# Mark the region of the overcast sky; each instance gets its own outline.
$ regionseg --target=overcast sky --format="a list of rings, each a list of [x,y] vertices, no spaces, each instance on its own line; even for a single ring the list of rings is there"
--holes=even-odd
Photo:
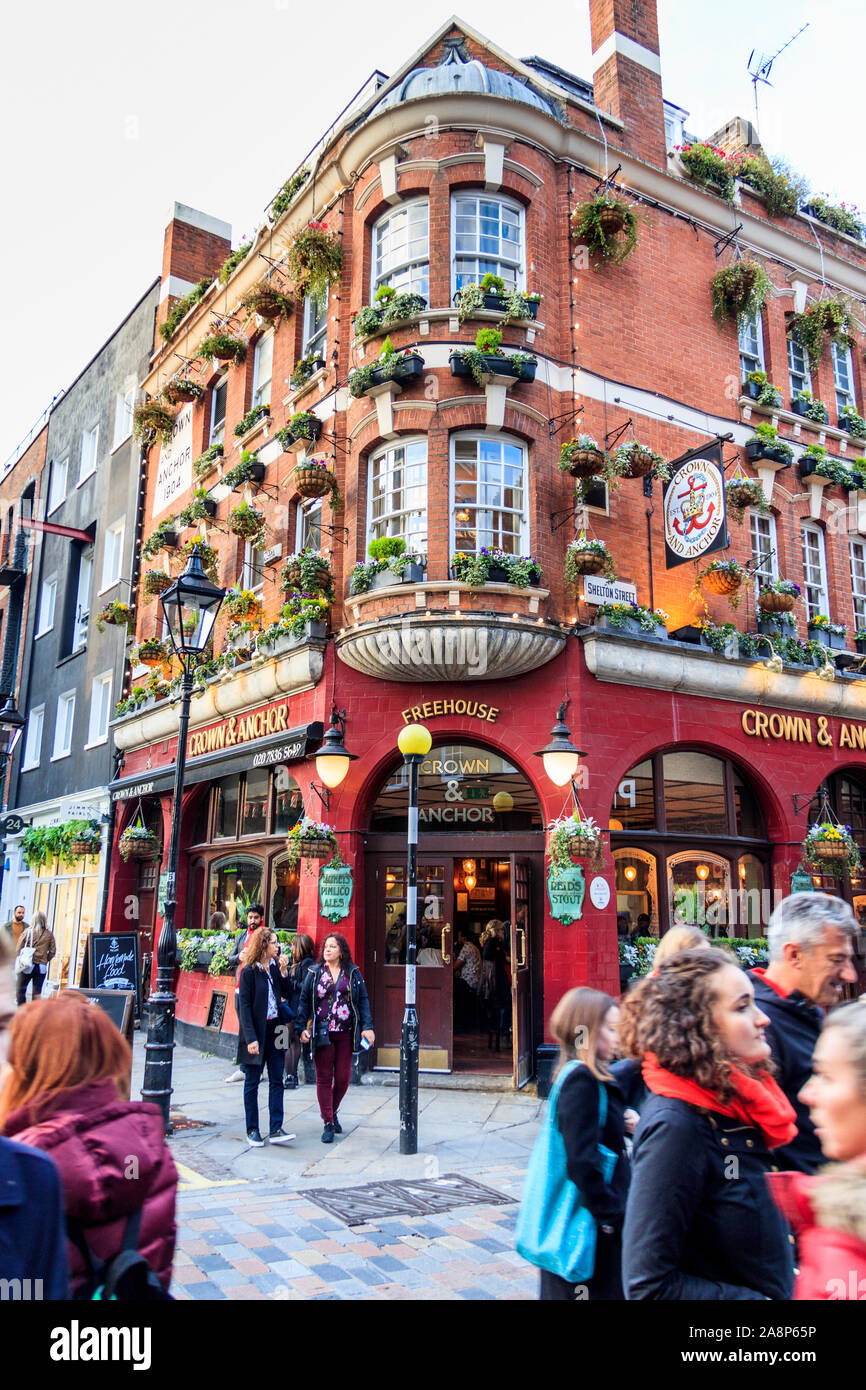
[[[448,4],[418,8],[393,0],[364,5],[336,0],[310,8],[293,0],[151,0],[147,5],[113,0],[44,1],[7,8],[4,21],[6,56],[0,99],[3,203],[0,232],[5,273],[2,347],[3,410],[0,419],[0,462],[8,457],[57,392],[66,388],[160,271],[164,225],[174,199],[231,222],[234,242],[259,225],[265,204],[375,67],[391,75],[450,14]],[[664,95],[690,112],[689,130],[706,136],[734,115],[752,116],[753,90],[746,68],[752,48],[771,56],[807,21],[810,27],[777,59],[770,87],[760,87],[760,131],[768,152],[786,157],[818,191],[866,208],[866,175],[861,150],[862,78],[866,12],[861,0],[763,0],[726,0],[659,0]],[[517,58],[538,53],[590,80],[589,0],[460,0],[459,16]]]

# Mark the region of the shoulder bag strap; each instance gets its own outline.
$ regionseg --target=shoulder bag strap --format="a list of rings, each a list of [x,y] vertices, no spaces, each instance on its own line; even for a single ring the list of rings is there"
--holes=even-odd
[[[603,1082],[599,1081],[600,1098],[599,1099],[599,1127],[600,1135],[603,1135],[607,1117],[608,1103],[606,1087]]]

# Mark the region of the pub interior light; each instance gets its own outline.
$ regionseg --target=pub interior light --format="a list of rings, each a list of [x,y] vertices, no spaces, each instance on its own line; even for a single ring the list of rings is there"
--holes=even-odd
[[[624,873],[626,880],[630,882],[634,882],[637,875],[637,869],[632,865],[627,865],[625,868]]]
[[[535,756],[541,757],[546,774],[556,786],[566,786],[573,778],[577,771],[580,757],[585,755],[571,741],[570,730],[564,722],[565,706],[564,702],[558,709],[557,720],[551,733],[551,740],[546,747],[536,752]]]
[[[696,876],[703,881],[708,878],[710,871],[708,865],[701,863],[696,868]]]

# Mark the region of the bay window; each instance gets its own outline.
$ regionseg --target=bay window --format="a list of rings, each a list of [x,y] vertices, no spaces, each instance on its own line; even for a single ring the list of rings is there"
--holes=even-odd
[[[526,554],[528,550],[528,529],[526,513],[526,457],[524,448],[509,440],[485,435],[458,435],[452,439],[452,507],[451,550],[477,554],[484,548],[498,548],[512,555]]]
[[[452,197],[452,239],[453,291],[468,283],[479,282],[487,272],[500,276],[509,290],[523,290],[525,285],[524,212],[521,206],[507,199],[479,194],[460,193]]]
[[[392,209],[375,223],[372,230],[372,296],[384,284],[399,292],[419,294],[429,301],[429,204],[427,199],[418,199]]]
[[[427,546],[427,443],[425,439],[398,442],[376,453],[370,461],[370,496],[368,526],[368,540],[397,536],[404,538],[408,552],[426,554]]]

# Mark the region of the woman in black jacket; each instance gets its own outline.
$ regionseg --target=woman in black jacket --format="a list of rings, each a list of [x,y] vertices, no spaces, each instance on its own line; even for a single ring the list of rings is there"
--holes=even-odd
[[[286,1054],[286,1072],[284,1080],[284,1089],[296,1089],[298,1085],[298,1068],[302,1052],[305,1049],[305,1073],[308,1081],[309,1047],[301,1042],[300,1001],[303,981],[307,973],[316,969],[314,940],[306,933],[297,933],[292,943],[291,950],[292,965],[289,971],[289,979],[291,987],[289,1003],[295,1015],[291,1028],[290,1041]]]
[[[624,1099],[608,1065],[616,1054],[619,1009],[612,997],[591,988],[571,989],[558,1004],[550,1020],[550,1032],[560,1045],[560,1069],[570,1062],[579,1061],[562,1084],[556,1108],[556,1121],[564,1140],[568,1177],[577,1187],[596,1224],[596,1252],[594,1273],[582,1287],[582,1300],[621,1300],[623,1296],[620,1272],[622,1226],[629,1183],[629,1164],[625,1149],[626,1121]],[[541,1300],[575,1300],[577,1286],[550,1271],[541,1270]],[[615,1167],[608,1178],[603,1172],[599,1143],[616,1155]],[[606,1116],[602,1125],[603,1094],[606,1098]]]
[[[773,1168],[772,1149],[789,1142],[795,1131],[794,1110],[770,1075],[770,1049],[762,1035],[770,1020],[756,1007],[751,980],[724,951],[701,949],[676,954],[626,998],[623,1004],[622,1038],[627,1054],[642,1059],[644,1080],[653,1094],[643,1110],[635,1138],[632,1177],[624,1230],[623,1277],[627,1299],[704,1300],[785,1300],[791,1297],[793,1267],[787,1230],[769,1195],[764,1175]]]
[[[306,1026],[301,1034],[301,1042],[310,1042],[316,1073],[317,1097],[323,1122],[322,1143],[332,1143],[336,1133],[342,1133],[337,1111],[349,1086],[353,1053],[373,1044],[375,1037],[367,992],[360,970],[352,961],[349,944],[341,934],[332,933],[324,939],[321,959],[315,970],[307,972],[302,983],[298,1017]]]
[[[286,1001],[291,991],[287,958],[279,953],[279,943],[275,932],[263,926],[254,932],[242,957],[243,963],[239,983],[239,1017],[240,1027],[238,1057],[244,1072],[244,1103],[248,1143],[259,1148],[264,1142],[259,1131],[258,1088],[266,1065],[268,1070],[269,1142],[280,1144],[291,1142],[296,1136],[283,1131],[283,1083],[284,1053],[288,1043],[289,1026],[293,1013]]]

